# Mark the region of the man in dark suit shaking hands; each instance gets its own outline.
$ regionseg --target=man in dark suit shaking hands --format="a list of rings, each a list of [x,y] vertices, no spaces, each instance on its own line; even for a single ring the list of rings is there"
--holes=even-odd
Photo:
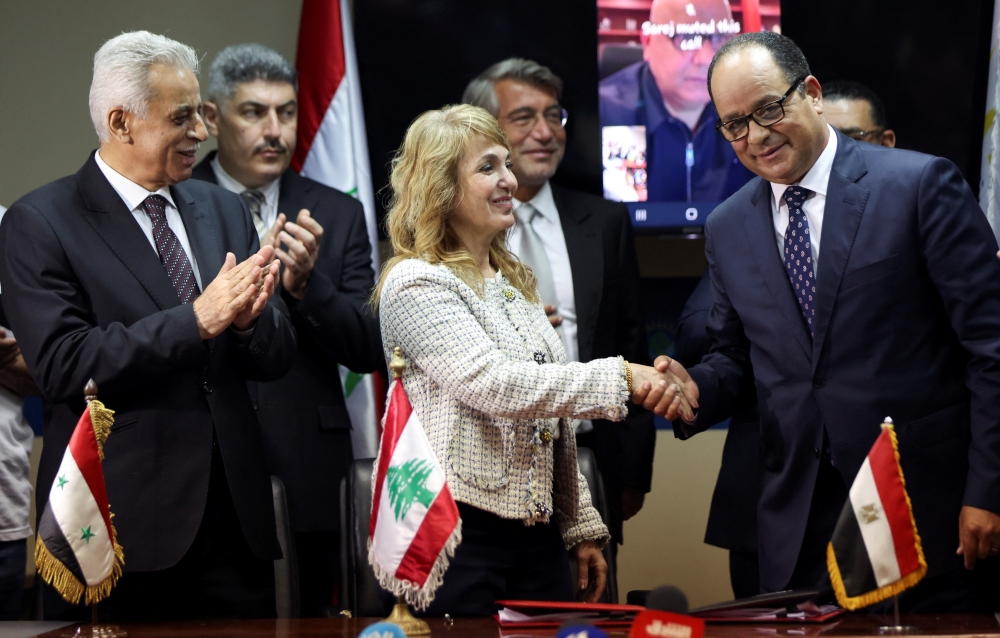
[[[485,108],[496,116],[511,145],[511,158],[518,185],[515,204],[518,221],[509,239],[511,250],[534,270],[539,283],[539,293],[554,326],[559,330],[569,361],[583,361],[616,355],[641,364],[650,358],[640,295],[638,266],[630,220],[625,206],[585,193],[562,188],[551,182],[565,153],[567,113],[560,103],[563,82],[549,69],[531,60],[511,58],[493,65],[468,84],[462,101]],[[633,407],[625,423],[580,421],[577,430],[578,444],[593,448],[607,490],[611,520],[605,521],[615,541],[622,542],[622,522],[638,513],[651,483],[655,434],[652,413]]]
[[[209,132],[218,140],[218,149],[194,168],[194,178],[210,181],[245,198],[263,245],[272,243],[283,266],[278,289],[297,331],[298,345],[291,371],[283,379],[252,388],[265,442],[265,455],[269,471],[285,482],[298,554],[310,558],[299,563],[302,616],[320,616],[330,606],[337,574],[339,486],[352,461],[351,425],[338,370],[338,363],[356,372],[371,372],[384,365],[379,326],[365,305],[374,282],[370,245],[362,205],[356,198],[301,176],[289,167],[295,149],[297,125],[296,71],[279,53],[255,43],[226,47],[210,66],[205,116]]]
[[[990,568],[1000,550],[1000,274],[995,236],[956,166],[945,159],[855,141],[835,131],[824,119],[822,89],[796,44],[775,33],[747,33],[735,38],[719,50],[709,70],[709,85],[720,119],[718,129],[744,164],[759,176],[717,208],[706,222],[706,250],[714,299],[708,324],[713,351],[687,374],[671,363],[691,395],[700,391],[700,409],[694,424],[677,424],[684,437],[728,416],[740,391],[755,377],[760,420],[762,481],[758,511],[760,576],[764,592],[826,584],[825,549],[850,488],[886,416],[894,418],[899,437],[901,461],[929,568],[925,580],[901,596],[901,605],[912,610],[962,610],[977,605],[977,575]]]
[[[274,616],[275,611],[273,561],[280,555],[260,433],[247,388],[247,379],[272,380],[286,373],[294,356],[295,334],[281,301],[272,296],[278,269],[272,246],[260,247],[245,204],[230,192],[189,179],[198,145],[208,137],[202,118],[195,51],[179,42],[146,32],[133,32],[109,40],[96,54],[89,106],[101,146],[77,173],[39,188],[14,203],[0,224],[0,268],[4,309],[26,361],[45,398],[55,406],[47,427],[36,493],[38,512],[42,512],[64,451],[84,405],[82,389],[90,377],[97,382],[101,399],[116,412],[115,423],[104,449],[104,472],[119,541],[125,552],[125,574],[103,608],[112,619],[142,619]]]

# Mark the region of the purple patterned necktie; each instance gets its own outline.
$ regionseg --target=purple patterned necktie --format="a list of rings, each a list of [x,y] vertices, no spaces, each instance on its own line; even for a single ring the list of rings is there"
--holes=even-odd
[[[801,310],[809,328],[810,336],[814,335],[814,323],[816,287],[812,255],[809,225],[803,207],[805,200],[812,191],[797,185],[786,187],[783,196],[789,208],[789,220],[784,239],[784,263]]]
[[[165,215],[167,203],[165,198],[159,195],[151,195],[143,201],[142,206],[151,219],[153,227],[153,236],[160,259],[183,305],[194,301],[200,294],[191,264],[176,235],[169,227]]]

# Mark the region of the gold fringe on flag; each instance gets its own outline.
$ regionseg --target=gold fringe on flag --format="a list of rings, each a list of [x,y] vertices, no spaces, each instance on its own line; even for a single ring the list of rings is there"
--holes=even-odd
[[[104,460],[103,445],[109,435],[114,422],[114,411],[107,408],[99,401],[94,399],[89,402],[88,406],[91,422],[95,433],[99,457],[102,461]]]
[[[43,542],[40,536],[36,536],[35,549],[35,563],[38,575],[51,586],[70,604],[83,604],[89,605],[99,602],[108,596],[122,574],[122,568],[124,564],[123,550],[117,541],[117,534],[113,523],[111,529],[113,546],[115,555],[110,573],[105,579],[94,585],[86,585],[80,582],[64,564],[52,555]]]
[[[887,585],[855,597],[849,597],[846,592],[839,566],[837,563],[832,542],[828,543],[827,552],[827,564],[833,588],[840,606],[851,611],[870,606],[892,597],[917,584],[924,576],[928,569],[913,513],[911,500],[905,488],[905,480],[901,466],[897,437],[892,424],[885,421],[881,427],[888,430],[901,483],[903,488],[912,527],[918,560],[918,569]]]

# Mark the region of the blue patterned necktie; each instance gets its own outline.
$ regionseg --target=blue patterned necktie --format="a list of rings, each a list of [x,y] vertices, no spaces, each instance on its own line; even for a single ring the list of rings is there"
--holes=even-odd
[[[800,305],[800,309],[808,325],[810,336],[814,335],[814,324],[816,286],[811,247],[809,224],[803,208],[804,203],[811,191],[796,184],[786,188],[783,195],[789,210],[789,220],[784,239],[784,264],[789,276],[793,290]]]
[[[159,195],[151,195],[143,201],[142,206],[152,221],[154,241],[161,261],[175,289],[182,304],[190,303],[200,295],[197,283],[190,261],[177,237],[169,227],[165,215],[167,200]]]

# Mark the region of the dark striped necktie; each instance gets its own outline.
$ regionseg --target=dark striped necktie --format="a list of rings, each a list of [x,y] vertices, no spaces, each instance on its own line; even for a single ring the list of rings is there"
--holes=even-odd
[[[151,195],[143,201],[142,206],[152,221],[154,241],[162,264],[166,271],[182,304],[193,302],[200,294],[195,276],[190,262],[178,238],[168,225],[165,214],[168,200],[159,195]]]

